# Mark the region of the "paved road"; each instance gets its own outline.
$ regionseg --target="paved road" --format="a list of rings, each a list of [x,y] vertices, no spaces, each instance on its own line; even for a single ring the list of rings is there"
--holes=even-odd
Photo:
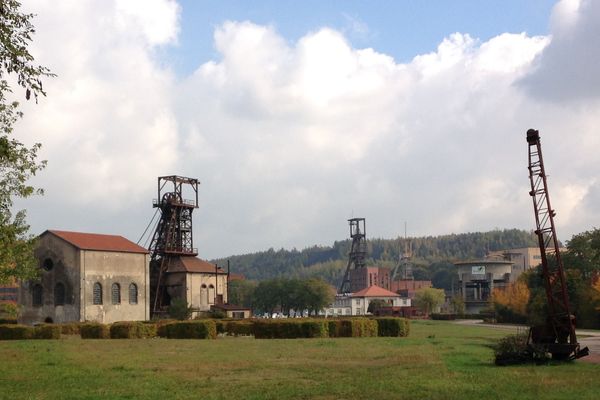
[[[579,342],[581,347],[588,347],[590,351],[590,355],[580,359],[584,361],[596,363],[600,363],[600,331],[596,330],[577,330],[576,333],[578,336]],[[483,320],[456,320],[455,323],[465,325],[472,325],[483,326],[492,328],[505,330],[509,333],[513,333],[526,332],[529,327],[524,325],[493,324],[483,323]]]

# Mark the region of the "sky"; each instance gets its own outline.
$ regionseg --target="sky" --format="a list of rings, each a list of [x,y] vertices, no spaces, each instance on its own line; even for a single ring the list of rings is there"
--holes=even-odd
[[[176,174],[200,179],[199,207],[194,213],[194,244],[201,258],[209,259],[275,248],[300,249],[314,245],[328,245],[348,237],[347,218],[366,217],[367,237],[388,238],[403,236],[405,223],[410,237],[516,228],[530,230],[536,225],[528,187],[526,129],[539,128],[559,238],[567,241],[572,235],[598,226],[600,197],[600,134],[600,73],[600,2],[588,0],[522,1],[227,1],[126,0],[80,1],[25,0],[23,9],[34,14],[37,31],[30,49],[36,60],[58,76],[43,82],[48,95],[36,102],[22,102],[25,115],[14,131],[24,143],[42,142],[41,156],[49,165],[31,181],[45,190],[45,195],[16,202],[16,208],[26,208],[33,235],[51,229],[117,234],[137,242],[153,216],[157,177]]]

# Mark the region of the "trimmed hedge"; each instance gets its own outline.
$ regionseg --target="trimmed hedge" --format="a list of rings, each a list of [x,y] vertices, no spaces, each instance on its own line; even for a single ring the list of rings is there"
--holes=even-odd
[[[429,315],[432,320],[454,320],[458,317],[457,316],[456,314],[444,313],[433,313]]]
[[[300,320],[291,319],[289,320],[279,320],[257,321],[254,324],[254,336],[258,339],[280,339],[303,338],[321,338],[329,336],[328,322],[323,320]]]
[[[403,318],[391,318],[378,318],[374,320],[377,322],[378,328],[378,336],[387,337],[404,337],[408,336],[410,329],[410,320]]]
[[[364,318],[352,318],[350,319],[336,319],[328,321],[330,337],[374,337],[378,335],[378,325],[375,320]]]
[[[70,323],[65,323],[57,325],[61,327],[61,333],[64,335],[80,335],[80,328],[82,324],[78,322],[74,322]]]
[[[28,326],[13,324],[8,324],[4,325],[0,325],[0,340],[18,340],[29,339],[33,338],[34,334],[34,328]]]
[[[236,321],[228,321],[226,325],[226,333],[230,335],[237,336],[250,336],[254,335],[254,321],[234,320]]]
[[[34,327],[33,338],[36,339],[60,339],[61,335],[61,328],[59,325],[49,324],[42,324]]]
[[[80,325],[80,333],[82,339],[106,339],[110,338],[110,333],[109,326],[104,324],[96,323],[85,323]]]
[[[125,321],[113,323],[110,327],[110,338],[115,339],[144,338],[151,338],[157,336],[157,328],[155,324],[148,323],[144,323],[140,321]]]
[[[6,317],[8,318],[0,318],[0,324],[18,324],[18,322],[16,318]]]
[[[158,327],[158,332],[159,336],[174,339],[215,339],[217,334],[216,323],[212,320],[204,320],[182,321],[169,323]]]

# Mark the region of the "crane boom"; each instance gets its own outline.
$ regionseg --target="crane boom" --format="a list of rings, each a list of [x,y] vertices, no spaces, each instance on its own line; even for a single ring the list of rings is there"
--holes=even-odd
[[[532,327],[530,333],[530,343],[534,345],[541,345],[556,359],[574,359],[582,357],[588,354],[588,348],[581,349],[576,337],[574,316],[570,313],[565,274],[554,223],[555,211],[551,207],[541,147],[539,132],[530,128],[527,132],[527,140],[529,152],[529,175],[531,189],[529,193],[532,198],[536,223],[536,233],[539,244],[542,270],[546,293],[548,309],[548,318],[545,325]]]

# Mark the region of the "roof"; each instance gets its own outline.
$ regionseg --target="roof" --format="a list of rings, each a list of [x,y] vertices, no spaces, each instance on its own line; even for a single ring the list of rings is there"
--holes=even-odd
[[[193,256],[180,256],[171,260],[171,261],[168,267],[168,272],[174,273],[175,272],[200,273],[206,273],[215,274],[215,265],[203,260]],[[217,268],[217,274],[226,274],[226,272],[221,268]]]
[[[353,293],[351,297],[400,297],[400,295],[375,285],[365,288],[355,293]]]
[[[76,232],[53,230],[47,230],[39,236],[41,236],[47,233],[53,234],[81,250],[91,250],[116,252],[139,253],[145,254],[150,252],[148,250],[140,246],[121,236],[115,235],[100,234]]]

